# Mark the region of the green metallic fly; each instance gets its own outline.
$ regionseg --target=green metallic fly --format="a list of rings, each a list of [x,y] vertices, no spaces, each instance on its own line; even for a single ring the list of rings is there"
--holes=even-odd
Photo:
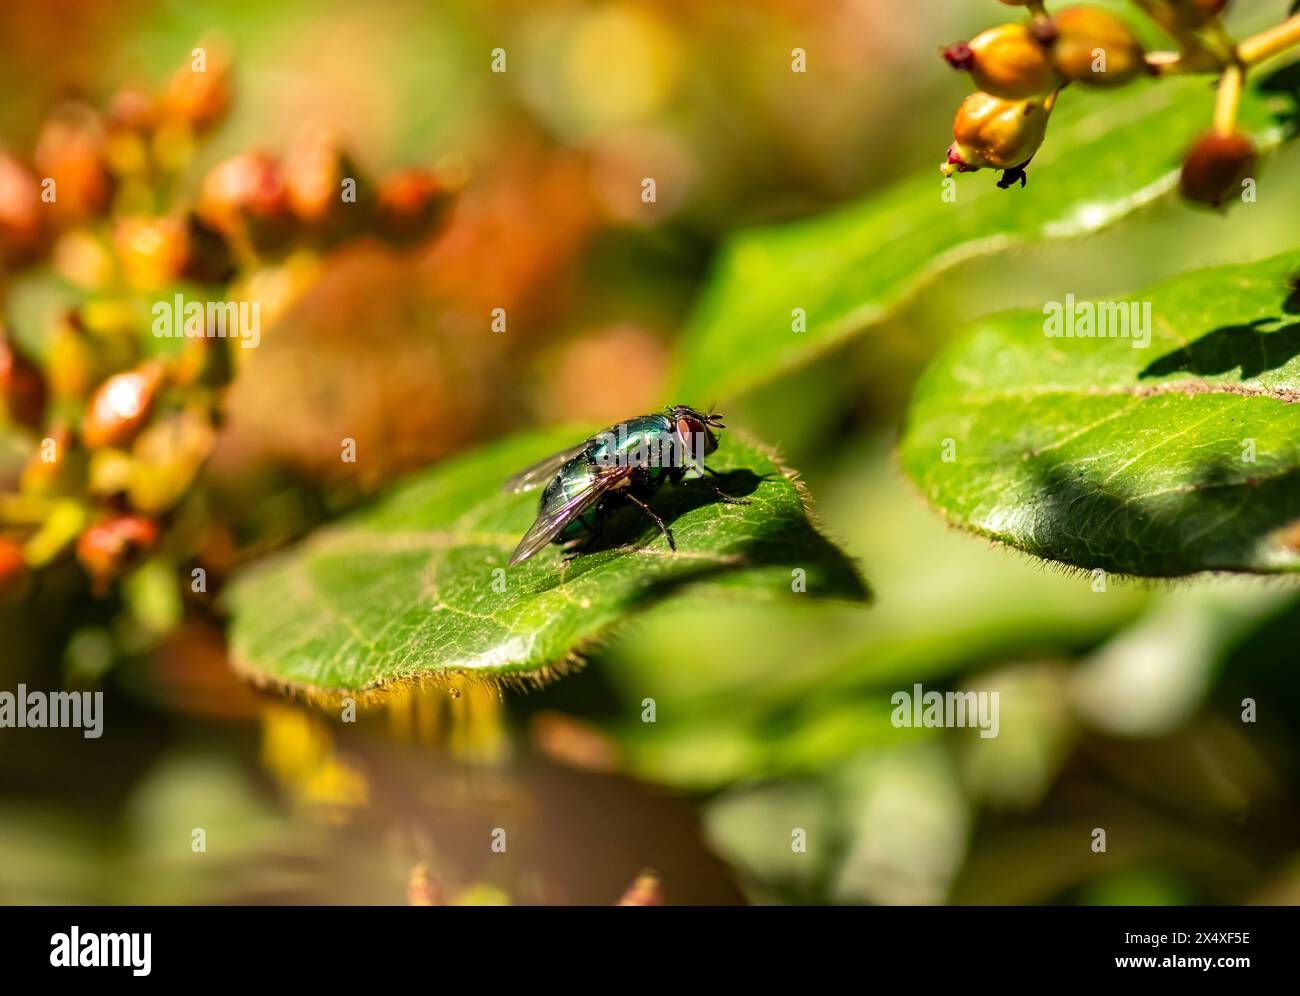
[[[705,414],[681,404],[659,413],[640,416],[615,425],[566,450],[554,454],[514,475],[503,485],[507,492],[522,492],[543,486],[537,518],[522,538],[509,561],[511,566],[524,561],[552,542],[572,548],[597,534],[612,504],[622,499],[638,507],[656,523],[674,552],[677,544],[669,527],[647,501],[665,482],[678,483],[689,471],[700,477],[726,504],[747,505],[751,502],[724,494],[707,476],[704,460],[719,447],[714,430],[725,428],[719,414]]]

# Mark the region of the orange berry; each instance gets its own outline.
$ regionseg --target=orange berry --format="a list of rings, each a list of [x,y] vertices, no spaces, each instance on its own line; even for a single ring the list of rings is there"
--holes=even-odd
[[[943,53],[947,61],[956,68],[969,71],[977,89],[1005,99],[1023,99],[1055,89],[1060,80],[1048,56],[1047,50],[1027,25],[1006,24],[983,32],[969,42],[951,46]]]
[[[1102,9],[1088,6],[1075,6],[1060,11],[1039,31],[1050,43],[1051,60],[1062,77],[1069,81],[1097,87],[1113,87],[1120,86],[1147,72],[1144,50],[1129,26],[1121,19]]]
[[[944,173],[974,171],[982,168],[1009,169],[1024,165],[1040,147],[1045,135],[1049,114],[1044,100],[1009,101],[981,92],[977,92],[968,96],[959,109],[954,126],[954,142],[949,151]]]
[[[120,446],[130,441],[143,427],[151,415],[164,375],[162,364],[156,361],[148,361],[135,369],[109,377],[95,392],[89,401],[81,432],[82,440],[87,447]]]
[[[120,219],[113,228],[113,242],[126,281],[133,287],[143,290],[156,290],[164,288],[180,279],[188,251],[185,226],[181,219],[165,217],[154,218],[133,216]]]
[[[4,152],[0,152],[0,263],[18,265],[30,262],[44,250],[46,243],[45,213],[41,204],[39,183],[33,173],[16,159]]]
[[[195,132],[200,132],[214,125],[225,115],[232,101],[231,69],[229,60],[224,52],[214,49],[206,49],[203,70],[196,70],[193,63],[183,66],[172,76],[164,90],[159,103],[164,115],[185,124]]]
[[[191,211],[182,216],[154,218],[130,217],[119,220],[114,230],[114,242],[127,282],[134,287],[145,290],[162,289],[181,279],[207,284],[218,283],[228,280],[234,271],[231,249],[224,237]]]
[[[6,594],[22,587],[29,573],[22,546],[11,539],[0,537],[0,594]]]
[[[157,125],[159,113],[158,100],[143,90],[131,87],[124,87],[110,98],[105,116],[108,131],[125,130],[140,132],[151,132]]]
[[[101,593],[107,589],[109,582],[156,545],[161,534],[155,520],[140,515],[124,514],[106,518],[86,529],[78,539],[76,550],[77,559],[92,579],[96,591]]]
[[[73,224],[102,214],[108,207],[114,188],[105,153],[105,137],[102,125],[96,114],[85,105],[70,103],[59,108],[48,118],[36,143],[34,158],[36,169],[41,178],[53,180],[53,199],[49,205],[53,214],[62,224]]]
[[[197,211],[205,223],[227,237],[246,237],[253,247],[261,251],[271,251],[283,247],[294,233],[295,223],[280,164],[268,155],[254,152],[237,155],[217,165],[204,179]]]
[[[12,422],[34,428],[39,428],[43,421],[47,398],[46,382],[42,371],[18,349],[6,335],[0,332],[0,401]]]
[[[384,240],[395,245],[406,245],[423,239],[439,228],[448,215],[452,199],[451,193],[438,178],[426,170],[410,169],[386,177],[380,184],[374,220],[376,233]]]
[[[284,175],[289,203],[295,215],[310,235],[329,244],[359,230],[370,213],[373,192],[355,163],[331,134],[320,133],[297,145],[285,162]]]

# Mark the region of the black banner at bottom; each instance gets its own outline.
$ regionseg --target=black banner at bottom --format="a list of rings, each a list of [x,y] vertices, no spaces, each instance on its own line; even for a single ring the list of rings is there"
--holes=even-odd
[[[549,963],[571,977],[640,965],[693,979],[721,973],[731,982],[787,963],[790,970],[823,973],[840,966],[865,978],[942,971],[996,972],[998,980],[1168,975],[1182,981],[1193,974],[1231,984],[1245,973],[1285,971],[1295,964],[1295,929],[1300,920],[1294,907],[1190,908],[667,908],[635,910],[580,908],[380,908],[190,907],[36,908],[0,907],[0,948],[7,979],[119,983],[251,981],[370,981],[391,971],[438,971],[438,964],[495,972],[514,963],[542,972]]]

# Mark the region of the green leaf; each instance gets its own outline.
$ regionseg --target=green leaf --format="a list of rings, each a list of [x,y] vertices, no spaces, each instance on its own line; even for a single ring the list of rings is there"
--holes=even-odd
[[[513,681],[538,679],[564,669],[578,653],[625,617],[672,595],[865,599],[867,590],[851,561],[810,525],[799,486],[768,451],[731,431],[708,462],[722,488],[749,497],[750,506],[723,506],[698,480],[667,487],[654,497],[655,508],[671,524],[680,552],[671,554],[655,526],[633,507],[619,512],[603,530],[600,546],[564,564],[559,549],[551,547],[514,568],[506,566],[513,547],[536,515],[538,492],[506,495],[500,486],[513,472],[584,437],[581,431],[553,431],[512,438],[417,475],[380,500],[240,578],[229,593],[234,665],[257,681],[326,698],[408,681],[482,679]],[[792,570],[805,570],[806,593],[792,594]]]
[[[946,202],[937,166],[949,139],[948,108],[935,108],[935,164],[862,202],[810,220],[741,233],[725,246],[685,336],[673,397],[720,400],[741,394],[866,330],[957,262],[1014,247],[1082,235],[1108,226],[1175,189],[1182,154],[1211,120],[1214,95],[1208,77],[1146,81],[1117,94],[1073,88],[1063,93],[1024,189],[998,190],[994,171],[956,177],[956,202]],[[1241,121],[1263,152],[1274,149],[1294,133],[1300,70],[1299,63],[1260,77],[1244,94]],[[792,331],[793,309],[804,309],[806,331]]]
[[[932,503],[956,524],[1046,558],[1085,568],[1152,576],[1175,576],[1206,570],[1280,572],[1300,569],[1300,354],[1300,296],[1293,281],[1300,268],[1300,250],[1266,261],[1189,273],[1129,299],[1138,309],[1150,305],[1151,343],[1139,349],[1140,338],[1058,338],[1045,335],[1047,311],[1006,314],[979,322],[937,361],[918,385],[901,446],[902,465]]]
[[[814,482],[819,518],[850,554],[859,557],[870,575],[874,594],[870,607],[790,599],[779,605],[724,604],[679,600],[657,607],[598,652],[601,679],[612,688],[619,707],[606,726],[618,740],[627,770],[639,778],[694,791],[713,791],[739,781],[810,774],[849,755],[917,741],[926,731],[893,727],[890,695],[919,681],[929,687],[966,687],[970,677],[998,661],[1070,659],[1085,653],[1137,616],[1153,596],[1143,585],[1113,585],[1103,597],[1092,591],[1091,578],[1043,571],[1041,564],[1009,551],[994,551],[945,525],[916,498],[915,488],[897,472],[892,439],[850,441],[836,453],[836,471]],[[642,702],[648,696],[657,702],[658,722],[642,722]],[[693,652],[683,656],[679,644],[659,637],[670,631]],[[790,667],[791,648],[798,648],[799,667]]]

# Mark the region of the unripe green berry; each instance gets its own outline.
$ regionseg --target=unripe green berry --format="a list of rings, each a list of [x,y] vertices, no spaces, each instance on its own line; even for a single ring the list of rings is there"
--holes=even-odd
[[[1069,81],[1100,87],[1121,86],[1147,71],[1144,51],[1136,36],[1124,21],[1102,9],[1086,6],[1076,6],[1060,11],[1044,29],[1043,34],[1050,42],[1051,60],[1062,77]]]
[[[983,32],[969,42],[950,46],[943,55],[954,68],[969,70],[978,89],[998,97],[1012,100],[1023,99],[1055,89],[1060,80],[1048,56],[1047,50],[1029,27],[1019,24],[1006,24]]]

